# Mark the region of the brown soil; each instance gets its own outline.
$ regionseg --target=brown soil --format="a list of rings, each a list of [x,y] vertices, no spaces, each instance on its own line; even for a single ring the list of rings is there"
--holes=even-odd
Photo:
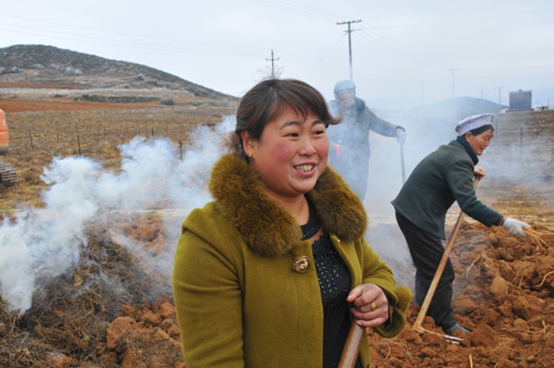
[[[49,111],[102,110],[122,110],[137,109],[160,108],[160,102],[132,103],[127,104],[109,103],[86,102],[78,101],[49,101],[33,100],[11,99],[0,98],[0,105],[3,110],[8,113],[31,111]]]
[[[24,88],[47,89],[85,89],[90,88],[90,86],[78,84],[66,83],[55,83],[51,82],[45,83],[19,82],[0,81],[0,88]]]
[[[539,224],[534,224],[533,229],[541,233],[542,243],[530,237],[524,239],[515,237],[502,227],[487,228],[483,225],[465,222],[458,236],[454,251],[451,256],[456,273],[455,288],[457,292],[453,301],[453,307],[459,323],[472,331],[468,336],[456,331],[455,336],[465,340],[455,345],[437,334],[443,334],[442,330],[434,325],[432,318],[426,316],[422,326],[431,332],[419,333],[411,329],[418,315],[419,307],[413,303],[409,306],[407,326],[400,335],[392,339],[383,339],[370,331],[371,348],[374,367],[507,367],[551,367],[554,354],[554,272],[554,232]]]
[[[88,224],[88,245],[82,248],[81,261],[74,271],[41,288],[42,292],[34,296],[32,308],[22,316],[10,311],[0,298],[0,367],[149,367],[184,368],[170,282],[157,271],[157,263],[173,249],[166,239],[175,239],[177,229],[165,229],[159,217],[149,213],[117,213],[102,221]],[[459,323],[472,331],[469,335],[455,334],[465,340],[456,345],[433,333],[443,334],[427,316],[422,327],[432,332],[418,333],[411,329],[420,308],[412,303],[408,310],[408,324],[400,335],[392,339],[384,339],[368,330],[373,367],[551,367],[554,350],[554,204],[554,191],[550,182],[544,182],[538,187],[491,177],[480,184],[479,196],[501,213],[520,216],[522,220],[531,223],[543,242],[531,237],[523,239],[512,236],[502,227],[487,228],[472,221],[464,222],[451,256],[456,271],[454,307]],[[217,123],[229,110],[149,109],[145,112],[121,111],[53,111],[41,113],[10,113],[7,124],[14,124],[9,162],[18,170],[21,179],[15,189],[0,190],[0,209],[8,219],[18,204],[40,206],[39,190],[46,188],[38,176],[55,155],[78,155],[74,137],[79,131],[85,154],[102,160],[108,168],[117,168],[119,164],[117,145],[127,140],[137,132],[155,130],[164,133],[176,142],[183,135],[180,124]],[[124,233],[133,244],[124,244],[111,236],[112,228]],[[141,248],[149,261],[128,250],[134,247]],[[35,148],[31,149],[29,135],[33,136]]]

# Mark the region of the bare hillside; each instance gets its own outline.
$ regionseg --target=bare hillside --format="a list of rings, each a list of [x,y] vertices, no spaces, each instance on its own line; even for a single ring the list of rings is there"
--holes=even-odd
[[[235,99],[233,97],[190,82],[168,73],[146,66],[134,63],[106,59],[96,56],[44,45],[16,45],[0,49],[0,88],[55,88],[84,90],[89,89],[122,89],[133,90],[160,89],[190,92],[192,96],[216,99]]]

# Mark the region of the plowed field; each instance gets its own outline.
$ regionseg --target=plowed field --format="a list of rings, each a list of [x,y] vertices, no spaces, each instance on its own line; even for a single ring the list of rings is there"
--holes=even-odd
[[[433,333],[442,333],[429,317],[424,320],[423,327],[431,332],[421,333],[410,330],[420,308],[413,303],[409,306],[407,327],[394,339],[383,339],[368,330],[373,367],[551,367],[554,354],[554,190],[547,171],[552,169],[551,129],[554,124],[552,114],[532,115],[543,122],[543,130],[536,133],[542,150],[531,148],[521,154],[499,139],[498,150],[487,159],[488,175],[478,188],[478,195],[484,202],[503,214],[528,222],[539,237],[516,238],[501,227],[487,228],[470,219],[464,223],[451,256],[456,271],[454,309],[460,324],[471,330],[469,335],[455,334],[464,340],[456,345]],[[81,247],[78,266],[35,292],[31,308],[21,315],[10,309],[5,301],[0,299],[0,367],[184,367],[170,284],[163,262],[172,256],[179,228],[165,226],[162,219],[170,213],[162,208],[115,212],[86,224],[86,246]],[[188,128],[198,124],[213,125],[221,121],[221,116],[233,113],[230,109],[153,108],[146,104],[142,110],[100,110],[29,112],[14,112],[7,115],[12,137],[9,161],[17,170],[20,178],[18,185],[10,190],[0,189],[0,209],[7,222],[15,222],[21,206],[35,208],[43,207],[39,191],[49,187],[39,178],[54,156],[86,156],[102,161],[107,169],[118,170],[121,163],[117,146],[137,135],[168,136],[178,147],[181,136],[186,143]],[[394,224],[373,221],[372,227],[392,233]],[[520,114],[513,130],[516,137],[521,125],[531,120]],[[449,230],[460,212],[454,208],[449,215]],[[403,268],[409,276],[411,265],[406,263]],[[388,241],[375,236],[373,243]]]

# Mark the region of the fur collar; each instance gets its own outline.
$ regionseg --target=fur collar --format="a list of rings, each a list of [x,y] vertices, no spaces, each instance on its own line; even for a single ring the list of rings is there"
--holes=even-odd
[[[263,186],[256,172],[248,163],[233,155],[224,155],[213,167],[209,184],[209,189],[212,195],[217,201],[224,215],[230,219],[249,246],[255,253],[268,257],[273,257],[285,254],[300,243],[301,235],[300,227],[294,218],[285,210],[269,199],[263,190]],[[328,166],[319,179],[314,189],[307,194],[314,205],[326,230],[343,240],[356,240],[364,236],[367,225],[367,216],[360,200],[350,189],[343,179]]]

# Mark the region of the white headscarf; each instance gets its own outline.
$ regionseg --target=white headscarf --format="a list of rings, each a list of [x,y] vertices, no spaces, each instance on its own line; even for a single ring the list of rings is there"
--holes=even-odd
[[[461,137],[468,132],[472,130],[476,129],[482,126],[492,124],[494,118],[494,114],[486,113],[483,114],[475,115],[464,119],[457,123],[455,130]]]

